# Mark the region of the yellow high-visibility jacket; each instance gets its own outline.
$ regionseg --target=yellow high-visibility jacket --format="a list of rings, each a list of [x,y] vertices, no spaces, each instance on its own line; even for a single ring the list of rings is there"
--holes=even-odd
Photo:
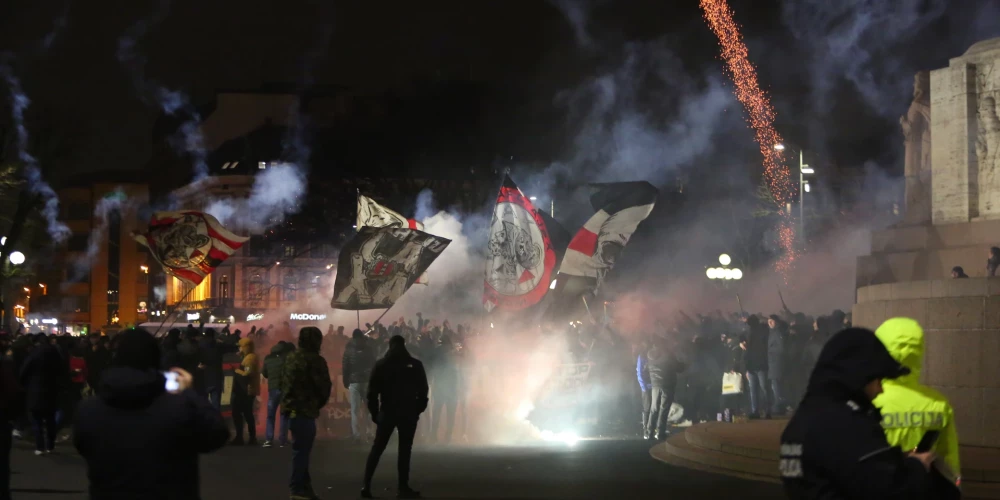
[[[876,331],[876,335],[895,359],[910,369],[910,374],[894,380],[882,380],[883,393],[874,400],[874,405],[881,411],[883,428],[890,445],[899,446],[905,453],[915,449],[926,432],[932,430],[939,430],[940,434],[933,451],[946,462],[956,478],[960,477],[959,443],[953,411],[946,397],[936,390],[920,384],[919,379],[924,353],[923,329],[916,320],[908,318],[892,318],[883,323]]]

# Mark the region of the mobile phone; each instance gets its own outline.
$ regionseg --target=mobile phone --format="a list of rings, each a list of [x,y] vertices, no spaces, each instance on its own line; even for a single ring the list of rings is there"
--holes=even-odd
[[[165,387],[166,391],[171,392],[175,392],[179,390],[180,386],[177,373],[173,372],[163,372],[165,379]]]
[[[935,445],[939,437],[940,432],[935,430],[930,430],[924,434],[915,451],[919,453],[923,453],[931,451]]]

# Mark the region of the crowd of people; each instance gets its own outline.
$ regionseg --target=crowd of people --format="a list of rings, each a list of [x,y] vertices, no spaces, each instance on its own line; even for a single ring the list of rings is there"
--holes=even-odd
[[[140,491],[169,477],[179,495],[197,488],[197,456],[225,445],[257,445],[256,402],[265,388],[267,400],[263,447],[292,445],[292,499],[315,499],[309,472],[309,457],[335,383],[327,362],[339,357],[351,415],[350,440],[372,444],[361,496],[371,496],[371,477],[393,431],[399,431],[399,493],[404,497],[419,497],[408,485],[409,456],[415,439],[452,443],[457,426],[465,437],[471,348],[480,336],[497,335],[497,330],[474,331],[468,326],[432,322],[418,314],[415,323],[401,318],[389,324],[374,323],[347,335],[343,327],[328,326],[326,336],[316,327],[305,327],[295,336],[289,325],[250,328],[249,333],[192,326],[171,330],[159,340],[143,330],[129,330],[112,337],[93,335],[85,338],[40,335],[0,336],[2,379],[0,385],[0,410],[14,429],[0,434],[9,437],[32,436],[37,455],[48,455],[69,438],[88,462],[92,495],[97,498],[110,491]],[[559,331],[543,326],[546,336],[566,335],[566,348],[560,363],[591,366],[587,385],[600,393],[573,411],[589,413],[605,433],[638,428],[645,439],[666,439],[670,420],[702,421],[771,418],[792,413],[806,395],[811,374],[821,361],[831,336],[851,326],[850,316],[840,311],[814,318],[786,310],[778,315],[716,313],[691,317],[681,312],[669,327],[658,321],[656,333],[623,333],[606,323],[574,324]],[[222,417],[223,389],[231,371],[230,423]],[[130,428],[128,422],[141,407],[156,417]],[[917,371],[920,357],[899,361]],[[957,440],[952,435],[954,467],[957,471]],[[147,451],[121,454],[121,446]],[[429,409],[431,416],[418,426],[419,416]],[[902,338],[912,340],[912,326]],[[683,417],[670,413],[676,405]],[[736,387],[726,394],[725,383]],[[124,478],[120,471],[136,471]],[[633,425],[641,414],[641,427]]]

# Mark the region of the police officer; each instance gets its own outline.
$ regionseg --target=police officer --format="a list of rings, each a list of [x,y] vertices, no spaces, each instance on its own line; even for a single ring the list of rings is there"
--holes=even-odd
[[[874,405],[879,408],[882,416],[882,423],[888,442],[905,450],[914,450],[928,431],[938,431],[940,435],[934,448],[935,453],[943,459],[943,464],[937,463],[938,470],[948,479],[958,484],[960,476],[959,445],[953,411],[946,397],[939,392],[919,383],[919,377],[924,351],[923,330],[916,320],[901,317],[887,320],[875,332],[894,359],[910,369],[910,374],[893,380],[887,380],[883,385],[883,393],[874,400]]]
[[[892,379],[908,374],[909,370],[894,359],[871,330],[852,328],[837,333],[825,344],[810,378],[806,395],[782,435],[779,466],[786,493],[791,499],[896,499],[917,500],[932,497],[929,469],[934,457],[934,453],[905,453],[887,443],[880,424],[881,416],[871,402],[881,391],[881,379]]]
[[[399,429],[398,460],[398,498],[420,498],[420,493],[410,488],[408,480],[412,447],[419,416],[427,408],[429,391],[427,377],[422,363],[410,355],[405,346],[404,337],[396,335],[390,339],[388,353],[376,363],[369,381],[367,395],[368,408],[377,426],[376,436],[366,464],[363,489],[360,496],[371,499],[371,481],[380,459],[394,430]]]

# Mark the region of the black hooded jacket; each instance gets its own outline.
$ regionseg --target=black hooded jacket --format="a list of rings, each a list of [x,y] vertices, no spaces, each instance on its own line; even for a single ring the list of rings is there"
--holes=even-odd
[[[165,378],[154,368],[160,355],[154,347],[146,369],[117,362],[105,372],[97,391],[98,397],[89,399],[80,404],[73,433],[74,445],[87,462],[91,500],[111,499],[190,500],[199,498],[199,454],[213,451],[223,446],[229,437],[227,426],[220,414],[191,389],[179,394],[165,392]]]
[[[429,387],[423,364],[411,356],[404,346],[391,346],[385,357],[377,362],[372,372],[368,387],[367,398],[368,407],[371,415],[387,414],[397,418],[416,418],[427,408]]]
[[[352,338],[346,345],[342,359],[342,367],[343,385],[346,387],[353,383],[358,383],[363,384],[368,382],[376,362],[376,356],[373,347],[364,336],[356,338]]]
[[[918,500],[923,498],[930,485],[930,476],[918,460],[904,456],[900,450],[889,446],[880,423],[880,414],[863,392],[864,386],[874,379],[895,378],[909,371],[893,359],[874,333],[868,330],[853,328],[842,331],[830,339],[822,351],[810,378],[806,395],[782,435],[780,468],[786,493],[792,499]]]

